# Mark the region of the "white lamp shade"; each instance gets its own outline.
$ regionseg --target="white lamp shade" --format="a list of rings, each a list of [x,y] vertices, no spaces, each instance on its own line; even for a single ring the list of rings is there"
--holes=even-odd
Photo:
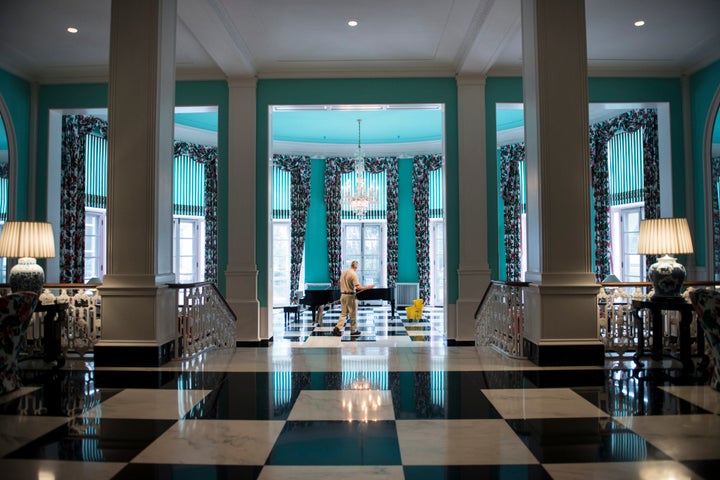
[[[683,218],[660,218],[641,220],[637,252],[639,254],[659,255],[674,254],[689,254],[693,253],[693,248],[692,241],[687,219]]]
[[[46,222],[10,221],[4,224],[0,236],[0,257],[17,258],[31,257],[36,258],[50,258],[55,257],[54,239],[52,225]]]

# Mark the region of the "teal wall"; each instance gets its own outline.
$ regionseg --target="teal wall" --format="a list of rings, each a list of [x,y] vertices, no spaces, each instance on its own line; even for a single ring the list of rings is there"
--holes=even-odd
[[[257,229],[258,298],[262,306],[268,305],[267,285],[270,266],[268,247],[269,218],[268,209],[269,107],[273,105],[317,104],[346,104],[441,103],[445,105],[445,148],[447,247],[447,272],[456,272],[458,267],[458,230],[457,163],[457,93],[455,78],[398,78],[394,79],[335,79],[259,80],[257,86],[257,203],[256,207]],[[324,277],[327,282],[326,238],[324,234],[324,207],[320,208],[322,193],[315,192],[313,187],[308,223],[309,236],[306,245],[306,279],[311,282],[322,275],[319,269],[324,268]],[[414,213],[412,205],[408,205],[400,204],[399,221],[399,282],[416,276],[414,237]],[[410,182],[411,166],[408,161],[400,161],[400,196],[411,187]],[[448,304],[455,303],[457,296],[457,277],[449,275],[447,289]],[[313,161],[312,175],[314,187],[318,168]],[[312,244],[323,241],[322,246]]]
[[[15,214],[9,211],[9,217],[21,220],[28,219],[28,201],[27,194],[29,190],[29,161],[31,97],[30,84],[18,77],[0,69],[0,93],[7,107],[15,134],[17,159],[17,177],[15,207]],[[43,219],[43,217],[36,218]]]
[[[324,198],[324,183],[325,159],[312,159],[311,170],[311,197],[306,226],[305,261],[305,281],[311,283],[329,283],[327,249],[326,212]]]
[[[686,215],[685,194],[685,180],[682,93],[681,80],[677,78],[590,78],[588,86],[589,101],[601,103],[634,102],[660,102],[669,104],[670,112],[671,144],[673,187],[673,211],[676,216]],[[488,253],[492,279],[505,279],[505,258],[503,246],[503,225],[502,212],[499,208],[498,195],[499,173],[497,167],[496,103],[523,103],[522,78],[495,77],[487,79],[486,86],[487,156],[488,162],[487,176],[488,206]]]
[[[224,293],[225,289],[224,269],[227,264],[227,203],[228,181],[227,177],[228,162],[227,158],[228,120],[228,91],[226,81],[199,81],[195,82],[177,82],[176,87],[176,106],[218,106],[218,140],[219,162],[219,213],[218,252],[219,287]],[[47,201],[47,164],[49,110],[57,109],[107,108],[108,96],[107,84],[67,84],[65,85],[44,85],[39,88],[38,104],[37,194],[36,199],[38,218],[45,218]]]
[[[712,227],[707,221],[711,214],[705,211],[705,179],[708,174],[703,157],[705,145],[704,131],[706,123],[716,112],[710,112],[711,105],[715,94],[720,95],[720,60],[709,66],[697,72],[690,77],[691,131],[693,162],[693,192],[695,231],[693,236],[695,251],[695,261],[697,265],[712,268],[712,265],[706,265],[706,259],[708,251],[712,246],[707,246],[705,230]],[[709,278],[713,278],[713,272],[708,271]]]

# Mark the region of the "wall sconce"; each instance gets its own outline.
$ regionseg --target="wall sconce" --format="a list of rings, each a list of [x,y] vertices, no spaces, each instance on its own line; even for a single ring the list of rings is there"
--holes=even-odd
[[[9,279],[10,287],[13,292],[24,291],[29,291],[41,294],[43,289],[44,279],[44,272],[41,266],[36,263],[36,258],[50,258],[55,257],[54,237],[51,223],[42,222],[17,221],[9,221],[4,224],[0,236],[0,257],[19,258],[17,264],[11,269]]]

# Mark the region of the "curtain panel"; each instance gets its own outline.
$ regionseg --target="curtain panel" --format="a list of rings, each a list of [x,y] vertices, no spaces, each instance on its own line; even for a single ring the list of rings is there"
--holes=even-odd
[[[59,259],[60,261],[60,283],[84,283],[85,218],[85,136],[91,133],[99,134],[103,139],[107,139],[107,122],[91,116],[75,115],[63,115],[62,122],[61,178]]]
[[[85,171],[85,136],[92,133],[107,141],[107,121],[90,116],[76,115],[64,115],[62,124],[60,240],[60,283],[84,283],[84,257],[86,186]],[[216,147],[174,142],[174,155],[188,155],[205,166],[205,221],[206,225],[205,252],[205,277],[207,281],[217,282],[218,220],[217,208],[218,192],[218,156]]]
[[[713,248],[713,272],[711,272],[713,279],[720,271],[720,206],[718,196],[720,193],[718,190],[718,184],[720,181],[720,157],[713,157],[711,160],[711,176],[712,216]]]
[[[525,143],[518,143],[500,146],[500,181],[501,197],[503,201],[504,239],[506,262],[506,281],[519,281],[521,277],[521,216],[522,212],[521,197],[520,162],[525,162]]]
[[[328,267],[330,280],[333,285],[337,285],[342,271],[341,236],[342,203],[341,192],[341,175],[350,172],[354,169],[354,159],[345,157],[331,157],[326,160],[324,182],[325,188],[326,222],[328,249]],[[370,174],[386,171],[386,187],[387,191],[386,206],[387,240],[387,283],[389,288],[394,287],[397,281],[398,269],[398,163],[397,157],[366,157],[365,162],[365,170]]]
[[[289,172],[291,176],[290,218],[291,222],[291,257],[290,300],[291,304],[297,303],[299,286],[300,273],[303,259],[307,220],[307,213],[310,205],[311,189],[311,159],[307,156],[275,155],[273,157],[273,166]]]
[[[602,281],[610,272],[610,211],[608,157],[608,143],[615,134],[623,132],[632,133],[639,129],[643,128],[643,158],[644,212],[647,219],[660,217],[659,204],[660,199],[657,112],[653,109],[636,109],[622,114],[609,120],[592,125],[590,129],[590,157],[595,219],[594,228],[595,250],[595,272],[597,281]],[[646,260],[649,265],[655,262],[654,256],[648,256]]]
[[[413,185],[412,196],[415,209],[416,255],[420,291],[419,295],[425,302],[429,303],[430,291],[430,280],[429,276],[430,270],[429,247],[429,172],[441,168],[443,160],[442,155],[418,155],[413,158]]]

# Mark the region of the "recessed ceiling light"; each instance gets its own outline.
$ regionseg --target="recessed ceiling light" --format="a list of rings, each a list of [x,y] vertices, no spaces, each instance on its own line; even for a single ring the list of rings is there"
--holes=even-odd
[[[355,27],[357,26],[359,22],[356,20],[352,19],[347,22],[347,24],[351,27]]]
[[[78,33],[78,28],[74,27],[68,27],[66,31],[73,34]]]
[[[645,25],[645,21],[643,20],[636,20],[634,23],[634,24],[636,27],[640,27]]]

